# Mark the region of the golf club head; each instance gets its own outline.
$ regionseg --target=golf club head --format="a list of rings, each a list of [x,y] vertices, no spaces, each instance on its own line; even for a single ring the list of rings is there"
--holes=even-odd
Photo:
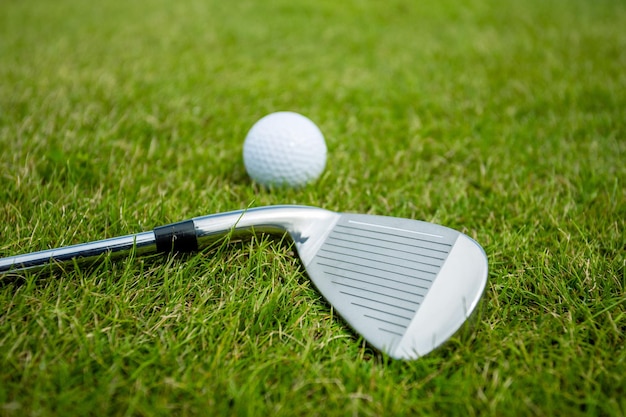
[[[349,325],[374,347],[397,359],[415,359],[428,353],[442,344],[460,328],[477,306],[486,285],[488,269],[487,257],[481,246],[466,235],[446,227],[416,220],[370,215],[333,213],[332,221],[325,217],[325,233],[316,239],[301,239],[304,234],[312,237],[313,233],[297,233],[294,239],[308,275],[320,292]]]

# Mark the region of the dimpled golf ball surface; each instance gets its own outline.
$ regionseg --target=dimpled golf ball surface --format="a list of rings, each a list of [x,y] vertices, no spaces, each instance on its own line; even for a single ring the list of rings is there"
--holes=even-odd
[[[243,148],[244,163],[249,176],[258,183],[266,185],[299,187],[316,180],[325,169],[327,149],[323,135],[320,130],[311,120],[304,116],[293,112],[278,112],[267,115],[254,124],[246,136]]]

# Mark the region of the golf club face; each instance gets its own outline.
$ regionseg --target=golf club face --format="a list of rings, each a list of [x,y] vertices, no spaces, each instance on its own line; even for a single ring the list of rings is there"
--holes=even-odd
[[[352,214],[340,214],[330,229],[323,232],[322,242],[315,238],[295,245],[308,255],[302,259],[308,275],[320,292],[351,327],[374,347],[397,359],[415,359],[428,353],[443,343],[457,331],[469,317],[477,305],[486,285],[488,267],[485,252],[474,240],[459,232],[439,225],[413,220],[380,216]],[[316,245],[315,249],[307,248],[309,242]]]

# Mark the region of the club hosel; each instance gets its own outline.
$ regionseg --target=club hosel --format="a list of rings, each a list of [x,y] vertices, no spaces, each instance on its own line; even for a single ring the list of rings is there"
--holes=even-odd
[[[278,217],[275,212],[262,208],[233,211],[225,213],[203,216],[158,227],[153,230],[157,252],[165,253],[178,252],[194,252],[207,246],[225,237],[236,240],[247,237],[256,233],[278,235],[284,234],[293,220],[293,207],[290,208],[291,217]],[[296,209],[297,214],[301,212]]]
[[[267,234],[277,236],[288,234],[294,243],[302,261],[306,265],[318,247],[319,242],[323,241],[326,235],[326,231],[330,230],[340,217],[338,213],[314,207],[293,205],[284,205],[280,206],[270,206],[253,208],[193,218],[192,220],[194,225],[198,248],[201,249],[216,242],[225,237],[232,241],[247,239],[252,235]],[[173,248],[172,237],[168,237],[167,248]],[[190,228],[189,224],[178,226],[182,229]]]

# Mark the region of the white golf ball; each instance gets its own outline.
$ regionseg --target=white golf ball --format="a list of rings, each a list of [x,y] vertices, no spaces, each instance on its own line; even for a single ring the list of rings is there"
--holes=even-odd
[[[300,114],[292,112],[277,112],[265,116],[254,124],[246,136],[243,148],[244,163],[249,176],[258,183],[266,185],[299,187],[316,180],[322,173],[326,164],[327,148],[322,132],[311,120]]]

